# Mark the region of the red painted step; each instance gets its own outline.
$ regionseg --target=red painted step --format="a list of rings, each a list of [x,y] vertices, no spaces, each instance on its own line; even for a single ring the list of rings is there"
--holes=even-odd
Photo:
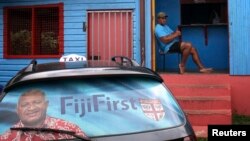
[[[231,113],[231,109],[212,110],[190,110],[184,109],[184,111],[188,117],[189,120],[193,126],[201,126],[214,125],[219,124],[217,125],[224,124],[231,124],[232,122]]]
[[[198,73],[192,74],[183,74],[185,75],[175,74],[162,73],[160,74],[166,84],[216,84],[214,85],[223,84],[227,84],[229,82],[230,78],[231,77],[227,74],[202,74]]]
[[[229,96],[178,96],[176,97],[178,102],[183,109],[196,110],[196,109],[203,110],[207,110],[212,109],[216,110],[223,109],[231,109],[231,97]]]
[[[226,124],[232,124],[231,94],[231,88],[229,84],[228,85],[229,80],[229,76],[226,74],[187,74],[183,75],[175,74],[161,74],[164,80],[168,87],[175,97],[187,116],[190,122],[194,128],[197,137],[207,137],[207,126],[211,124],[215,125]]]
[[[230,96],[230,86],[227,84],[168,84],[169,89],[172,91],[175,96]]]

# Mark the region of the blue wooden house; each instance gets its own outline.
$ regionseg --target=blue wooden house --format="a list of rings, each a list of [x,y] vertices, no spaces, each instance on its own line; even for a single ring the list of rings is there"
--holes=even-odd
[[[0,47],[0,84],[4,85],[14,74],[28,63],[35,58],[42,62],[58,60],[60,56],[67,54],[75,53],[86,56],[90,59],[107,59],[114,55],[124,55],[133,58],[141,64],[158,71],[177,71],[178,55],[168,55],[163,62],[163,57],[159,55],[153,34],[155,22],[155,15],[160,11],[166,12],[169,16],[168,24],[172,29],[180,28],[182,32],[181,40],[192,42],[196,47],[200,53],[200,57],[205,65],[214,68],[215,70],[233,75],[246,75],[250,74],[250,68],[248,61],[248,25],[247,18],[249,12],[247,8],[249,5],[247,1],[236,2],[232,0],[142,0],[78,0],[74,1],[66,0],[44,0],[46,1],[32,0],[28,1],[22,0],[0,0],[0,10],[1,14],[0,27],[1,38]],[[193,71],[197,68],[189,61],[187,65],[187,69]],[[220,18],[217,23],[213,23],[212,18],[214,12]]]
[[[187,109],[187,114],[191,115],[190,118],[193,125],[219,124],[230,124],[231,120],[231,116],[233,112],[240,114],[250,115],[250,109],[248,88],[250,81],[250,30],[249,26],[250,4],[249,0],[73,0],[0,0],[0,86],[4,86],[19,70],[27,65],[33,59],[37,59],[38,63],[54,61],[58,61],[62,55],[75,54],[83,55],[92,60],[106,60],[115,55],[123,55],[134,59],[142,65],[155,70],[159,72],[176,96],[180,101],[184,101],[184,109],[189,108],[191,103],[201,103],[193,106],[199,108],[195,110]],[[171,54],[164,56],[160,55],[155,41],[154,30],[156,22],[156,14],[161,11],[168,13],[168,25],[174,29],[178,28],[183,32],[180,40],[192,42],[199,52],[202,61],[206,66],[214,68],[215,72],[209,75],[194,73],[179,75],[178,70],[179,56],[175,54]],[[190,57],[186,67],[189,72],[197,72],[196,68]],[[205,114],[203,117],[199,114],[196,118],[192,113],[201,113]],[[209,109],[213,104],[218,105],[213,109]],[[203,122],[207,120],[207,123],[197,123],[197,121]],[[204,128],[197,127],[200,129],[207,129],[206,125]],[[202,101],[195,102],[197,99]]]
[[[172,73],[167,72],[178,72],[178,67],[179,56],[175,54],[168,55],[164,57],[159,54],[154,35],[154,27],[156,23],[155,15],[160,11],[166,12],[169,16],[168,21],[169,26],[174,29],[180,28],[182,32],[181,40],[192,42],[199,51],[201,59],[206,66],[213,67],[215,71],[213,75],[205,76],[208,78],[215,78],[212,82],[223,79],[230,87],[230,92],[232,101],[233,109],[239,113],[250,115],[248,86],[250,79],[250,50],[250,23],[248,19],[250,18],[250,4],[248,0],[72,0],[0,0],[0,85],[4,86],[8,80],[33,59],[37,59],[38,63],[54,61],[58,61],[62,55],[75,54],[83,55],[92,60],[105,60],[115,55],[123,55],[134,59],[142,65],[155,70],[170,79]],[[181,76],[172,76],[177,80],[184,79],[188,82],[195,77],[199,77],[201,74],[193,74],[188,79],[187,75]],[[196,71],[196,67],[192,62],[190,58],[186,67],[189,72]]]
[[[74,53],[86,56],[90,59],[107,59],[115,55],[125,55],[140,61],[140,11],[140,1],[134,0],[77,0],[73,1],[69,0],[46,0],[42,1],[38,0],[33,0],[29,1],[23,0],[0,0],[0,32],[1,36],[0,47],[0,85],[5,85],[8,80],[22,68],[28,64],[32,59],[36,59],[40,62],[58,61],[61,56]]]

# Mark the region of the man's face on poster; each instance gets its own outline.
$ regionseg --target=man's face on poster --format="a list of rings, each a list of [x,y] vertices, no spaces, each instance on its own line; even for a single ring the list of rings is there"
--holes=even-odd
[[[24,125],[24,126],[31,127],[38,127],[42,125],[44,121],[46,116],[46,112],[48,104],[48,103],[45,98],[44,95],[38,92],[34,93],[29,93],[21,96],[19,100],[19,102],[17,106],[17,114],[18,114],[20,119]]]

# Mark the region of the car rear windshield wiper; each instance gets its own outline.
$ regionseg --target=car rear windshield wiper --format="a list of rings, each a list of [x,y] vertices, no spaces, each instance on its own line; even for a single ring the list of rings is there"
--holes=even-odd
[[[14,128],[10,128],[10,130],[19,130],[24,132],[27,131],[33,131],[46,132],[61,133],[70,135],[78,139],[85,141],[91,141],[89,138],[80,136],[74,133],[76,132],[72,131],[62,130],[47,128],[38,128],[22,127],[12,127]]]

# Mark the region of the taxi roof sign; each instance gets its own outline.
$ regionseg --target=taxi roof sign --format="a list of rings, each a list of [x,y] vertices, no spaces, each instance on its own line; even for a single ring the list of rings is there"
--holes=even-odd
[[[83,56],[75,54],[68,54],[70,55],[65,55],[60,58],[59,62],[77,62],[86,61],[87,60],[85,56]]]

